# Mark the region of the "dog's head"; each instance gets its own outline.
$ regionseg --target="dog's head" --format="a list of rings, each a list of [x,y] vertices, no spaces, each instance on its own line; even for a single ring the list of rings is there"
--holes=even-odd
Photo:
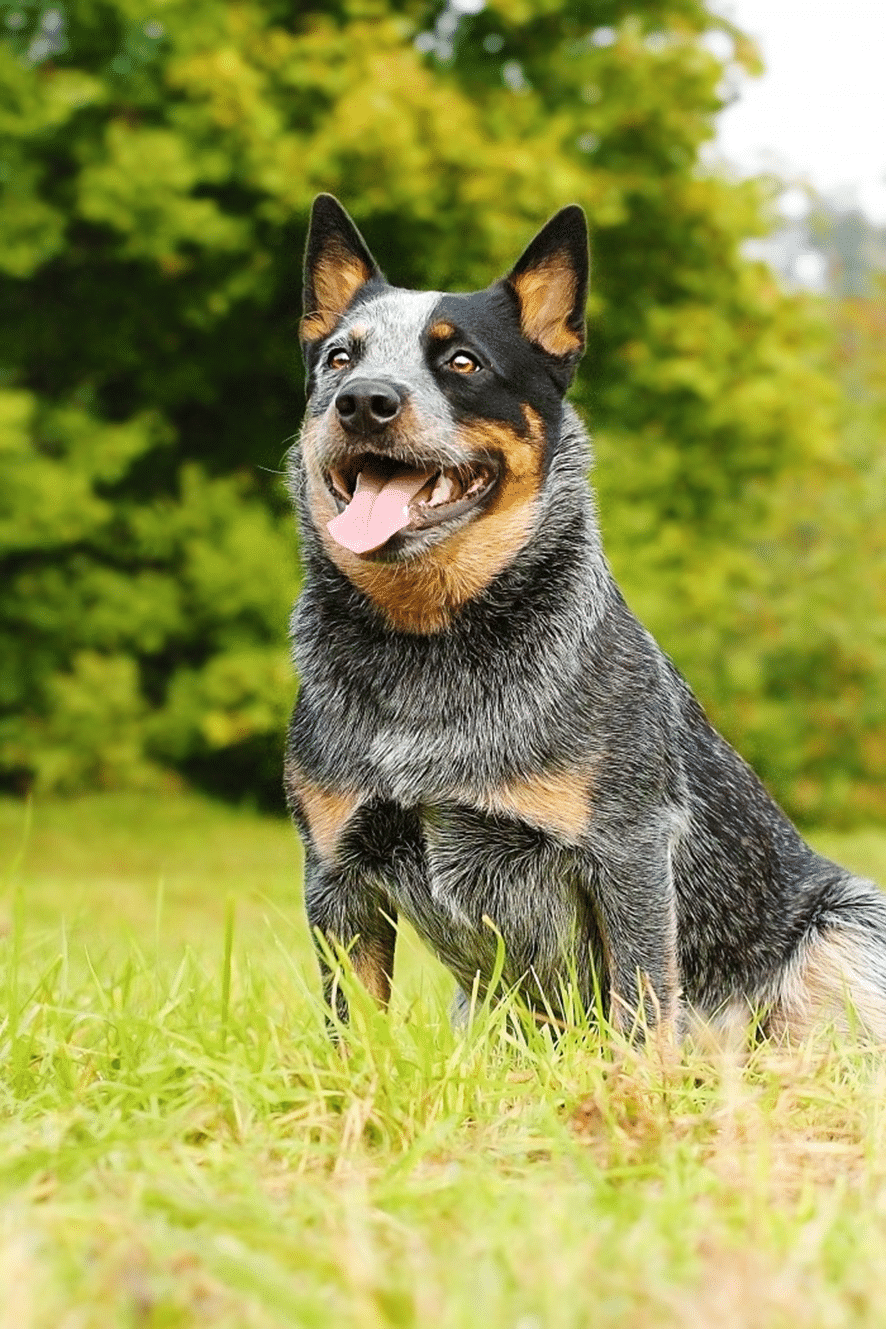
[[[389,285],[349,216],[333,197],[321,194],[314,206],[307,248],[301,338],[308,374],[308,410],[302,438],[309,516],[329,557],[397,623],[396,603],[413,587],[447,602],[446,612],[429,618],[439,627],[458,602],[477,593],[516,553],[531,533],[533,513],[562,420],[562,400],[583,350],[588,273],[587,229],[583,212],[573,205],[556,214],[532,241],[508,276],[478,293],[411,292]]]

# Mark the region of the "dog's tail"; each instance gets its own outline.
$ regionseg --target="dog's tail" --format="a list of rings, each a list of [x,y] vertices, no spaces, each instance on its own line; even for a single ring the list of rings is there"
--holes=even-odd
[[[843,873],[823,891],[814,920],[783,975],[768,1024],[771,1033],[801,1039],[814,1030],[828,1026],[886,1045],[886,894],[872,881]]]

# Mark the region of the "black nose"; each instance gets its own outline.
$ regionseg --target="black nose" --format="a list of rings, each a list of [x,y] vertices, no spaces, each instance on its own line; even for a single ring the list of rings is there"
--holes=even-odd
[[[393,385],[385,381],[364,379],[351,381],[335,398],[335,407],[340,421],[346,430],[357,433],[369,433],[380,432],[396,418],[402,409],[403,397]]]

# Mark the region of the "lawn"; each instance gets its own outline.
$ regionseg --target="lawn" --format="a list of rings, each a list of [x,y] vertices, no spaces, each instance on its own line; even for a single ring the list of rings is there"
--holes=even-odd
[[[763,1045],[740,1060],[707,1048],[686,1049],[677,1062],[603,1043],[581,1026],[558,1037],[526,1023],[508,1001],[481,1016],[466,1036],[448,1026],[449,981],[411,936],[404,936],[393,1013],[384,1018],[356,994],[354,1028],[338,1046],[327,1039],[300,901],[300,852],[288,825],[172,793],[164,800],[118,795],[36,805],[28,823],[22,803],[0,800],[0,986],[5,1000],[0,1036],[0,1329],[171,1329],[175,1326],[313,1326],[576,1329],[592,1326],[880,1326],[886,1247],[886,1060],[833,1039],[791,1050]],[[886,832],[815,838],[825,852],[886,881]]]

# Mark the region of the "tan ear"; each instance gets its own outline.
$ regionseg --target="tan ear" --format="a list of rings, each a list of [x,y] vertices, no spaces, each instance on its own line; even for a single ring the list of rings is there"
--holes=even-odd
[[[585,344],[585,312],[589,271],[587,225],[583,211],[578,206],[570,206],[557,213],[535,237],[505,280],[519,302],[521,330],[524,336],[555,358],[576,362]]]
[[[303,342],[312,343],[328,336],[362,287],[374,280],[385,281],[358,230],[344,209],[332,195],[317,196],[313,207],[305,258],[304,281],[304,312],[300,327],[300,334]]]

